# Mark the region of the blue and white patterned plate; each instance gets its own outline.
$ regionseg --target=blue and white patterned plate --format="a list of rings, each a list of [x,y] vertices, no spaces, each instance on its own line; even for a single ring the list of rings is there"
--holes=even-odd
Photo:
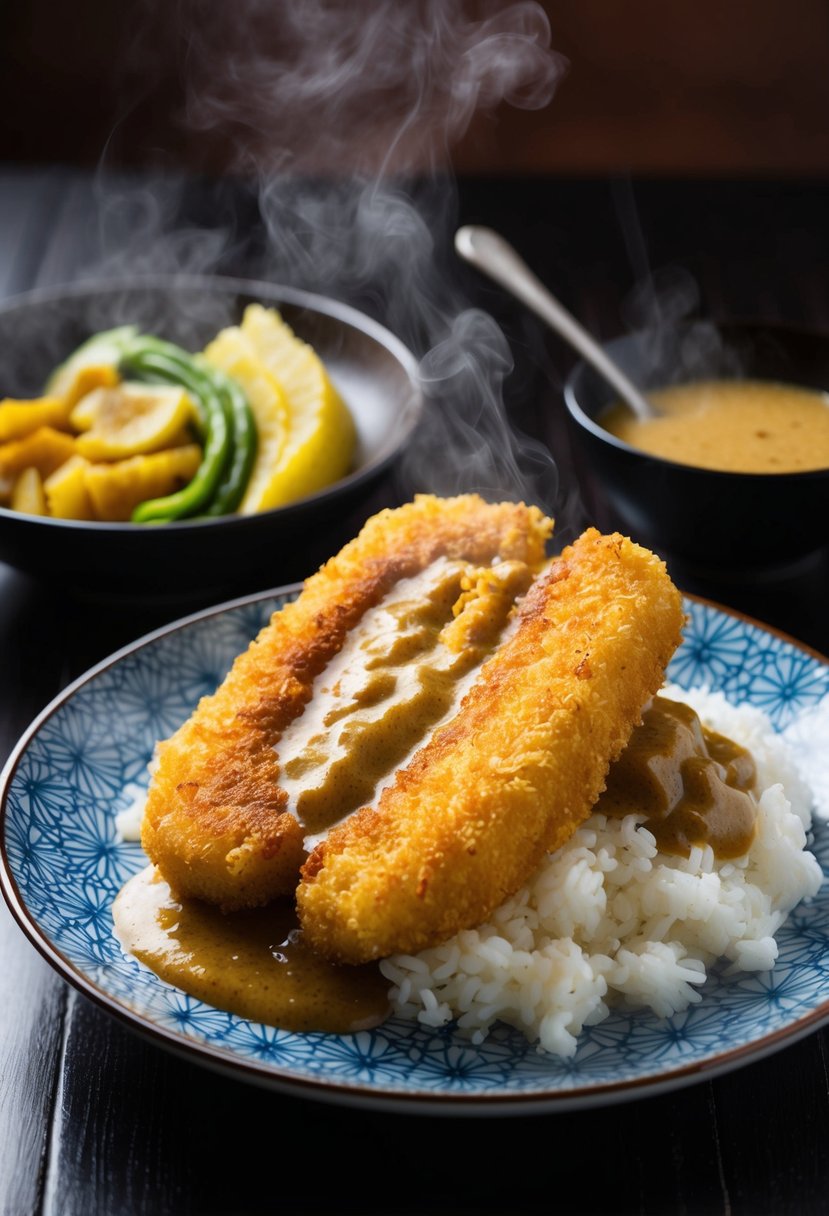
[[[290,1033],[222,1012],[175,990],[122,953],[112,931],[111,904],[122,883],[146,863],[138,845],[118,842],[114,820],[147,781],[146,767],[156,740],[171,733],[189,714],[200,696],[212,690],[249,639],[292,594],[290,588],[211,610],[151,635],[118,653],[73,684],[40,715],[19,744],[2,778],[2,884],[7,900],[24,931],[64,978],[130,1025],[215,1067],[298,1095],[432,1113],[497,1113],[599,1104],[686,1084],[774,1050],[829,1020],[829,884],[810,905],[799,907],[779,935],[780,958],[772,973],[709,978],[703,1002],[666,1021],[644,1013],[617,1012],[583,1033],[577,1055],[565,1063],[540,1054],[516,1032],[501,1027],[479,1048],[450,1029],[435,1032],[394,1019],[374,1030],[346,1037]],[[688,629],[668,675],[682,686],[704,684],[766,710],[778,730],[786,730],[820,779],[828,752],[829,670],[825,661],[789,640],[707,603],[688,600]],[[813,847],[829,874],[829,824],[819,821]]]

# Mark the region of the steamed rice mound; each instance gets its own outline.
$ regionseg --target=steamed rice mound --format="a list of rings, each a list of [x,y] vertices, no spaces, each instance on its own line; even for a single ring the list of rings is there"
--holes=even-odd
[[[479,1043],[498,1020],[516,1027],[544,1051],[567,1057],[575,1053],[580,1029],[607,1017],[611,1003],[648,1008],[665,1018],[700,1000],[707,967],[720,958],[728,960],[732,972],[770,970],[778,956],[774,935],[798,901],[817,893],[823,878],[816,859],[805,849],[812,797],[766,717],[755,708],[731,706],[721,694],[667,688],[664,695],[693,705],[705,725],[750,748],[758,767],[758,832],[746,856],[718,862],[709,846],[693,849],[688,859],[659,852],[641,814],[614,819],[595,812],[562,848],[549,856],[530,882],[498,908],[487,923],[414,956],[395,955],[380,964],[390,983],[394,1012],[434,1028],[453,1021]]]

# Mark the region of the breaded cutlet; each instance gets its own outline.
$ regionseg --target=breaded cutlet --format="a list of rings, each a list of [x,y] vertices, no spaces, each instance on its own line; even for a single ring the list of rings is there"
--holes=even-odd
[[[659,558],[619,535],[604,536],[590,529],[537,579],[519,609],[517,628],[484,665],[454,718],[428,741],[377,800],[332,829],[305,863],[297,896],[301,925],[313,948],[338,961],[358,963],[396,953],[413,953],[480,923],[531,876],[545,853],[561,846],[589,813],[604,785],[610,763],[621,753],[647,702],[663,683],[665,668],[679,642],[683,618],[680,597]]]
[[[396,510],[383,512],[369,520],[359,535],[307,581],[299,599],[279,612],[235,664],[216,694],[203,698],[191,718],[157,750],[142,829],[142,843],[149,856],[178,895],[195,897],[232,909],[257,906],[294,891],[305,855],[303,827],[289,809],[276,750],[282,732],[306,708],[315,680],[342,647],[352,628],[402,580],[414,576],[443,556],[485,567],[495,561],[519,561],[537,570],[545,560],[545,545],[552,526],[536,508],[514,503],[488,504],[474,494],[443,500],[424,495]]]

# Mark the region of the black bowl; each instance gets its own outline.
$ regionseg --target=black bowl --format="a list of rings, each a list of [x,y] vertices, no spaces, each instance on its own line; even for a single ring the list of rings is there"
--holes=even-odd
[[[597,420],[614,399],[613,390],[589,367],[580,363],[569,376],[564,392],[580,485],[587,508],[600,528],[621,530],[694,574],[728,581],[790,569],[826,546],[829,515],[829,470],[782,474],[756,474],[721,472],[684,465],[639,451],[605,431]],[[609,342],[605,348],[634,381],[646,389],[696,379],[740,376],[829,390],[829,336],[789,327],[745,323],[687,324],[669,331],[634,334]]]
[[[0,560],[83,593],[151,598],[196,599],[242,585],[270,585],[296,573],[316,537],[331,529],[367,500],[377,481],[400,453],[418,421],[422,407],[415,360],[399,340],[370,318],[343,304],[294,289],[235,279],[178,276],[81,285],[18,296],[0,306],[0,396],[25,397],[38,395],[50,370],[93,332],[130,322],[190,349],[200,349],[221,327],[238,322],[246,305],[255,302],[278,307],[288,324],[319,353],[354,418],[358,438],[353,470],[336,484],[290,505],[251,516],[177,522],[162,526],[50,520],[0,508]],[[280,559],[293,554],[293,564]]]

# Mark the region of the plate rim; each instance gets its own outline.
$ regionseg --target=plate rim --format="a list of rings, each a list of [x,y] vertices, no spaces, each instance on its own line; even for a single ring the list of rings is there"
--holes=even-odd
[[[202,1040],[188,1038],[155,1022],[107,992],[63,955],[28,907],[13,874],[5,843],[9,790],[21,759],[42,726],[84,686],[128,656],[196,623],[271,599],[298,593],[303,583],[292,583],[249,594],[198,610],[155,629],[111,653],[73,680],[38,713],[15,744],[0,773],[0,889],[15,922],[34,947],[64,981],[131,1030],[178,1055],[224,1074],[297,1097],[411,1114],[446,1115],[458,1114],[481,1115],[538,1114],[608,1105],[677,1089],[727,1072],[787,1047],[829,1022],[829,997],[794,1021],[755,1040],[649,1076],[579,1085],[579,1089],[480,1094],[446,1091],[437,1094],[379,1085],[370,1086],[299,1075],[279,1065],[266,1067]],[[682,592],[683,599],[731,617],[775,637],[829,669],[829,657],[788,634],[745,613],[700,596]]]

